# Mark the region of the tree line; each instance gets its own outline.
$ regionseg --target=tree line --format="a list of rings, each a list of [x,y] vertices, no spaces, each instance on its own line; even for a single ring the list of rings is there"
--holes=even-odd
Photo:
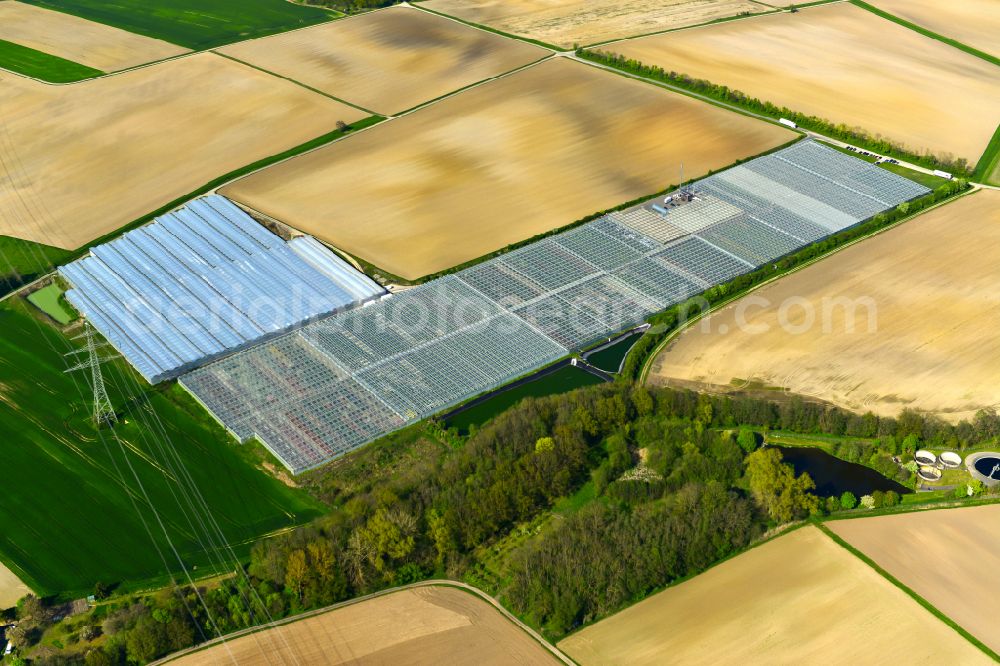
[[[796,111],[748,95],[742,91],[653,65],[648,65],[638,60],[608,52],[577,49],[576,56],[643,77],[660,81],[760,114],[776,119],[783,118],[793,121],[799,126],[860,146],[881,154],[895,156],[928,168],[946,170],[957,175],[971,176],[973,170],[965,158],[956,158],[950,155],[936,155],[929,152],[916,153],[880,135],[874,135],[860,127],[853,127]]]

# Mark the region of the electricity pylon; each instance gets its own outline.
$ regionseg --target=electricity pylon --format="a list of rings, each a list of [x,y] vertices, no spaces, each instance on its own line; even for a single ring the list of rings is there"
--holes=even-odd
[[[79,353],[86,354],[86,359],[65,371],[67,373],[82,370],[89,369],[94,396],[93,411],[93,421],[98,428],[104,425],[111,427],[117,423],[117,418],[106,390],[100,363],[110,360],[112,356],[101,356],[99,343],[95,339],[95,333],[89,324],[85,324],[84,332],[80,335],[72,338],[76,340],[85,339],[85,346],[81,349],[70,352],[67,356]]]

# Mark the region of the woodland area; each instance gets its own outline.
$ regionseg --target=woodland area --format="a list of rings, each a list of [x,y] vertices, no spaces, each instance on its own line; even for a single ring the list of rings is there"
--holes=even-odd
[[[151,596],[117,598],[75,635],[76,642],[103,636],[89,651],[49,655],[39,663],[117,664],[146,661],[212,637],[381,589],[433,577],[464,578],[481,585],[485,561],[494,572],[486,590],[553,639],[619,609],[672,582],[691,575],[748,546],[771,527],[792,520],[853,507],[834,498],[821,502],[808,475],[796,476],[777,449],[761,446],[761,433],[776,430],[858,437],[860,442],[847,453],[871,458],[919,445],[962,448],[997,438],[1000,420],[992,411],[955,426],[906,411],[899,419],[854,414],[798,400],[777,404],[753,398],[713,396],[616,382],[522,402],[464,438],[434,422],[404,430],[303,478],[307,489],[331,508],[327,515],[305,528],[255,544],[249,566],[216,584],[167,590]],[[32,627],[44,628],[46,608],[30,598],[20,608],[25,644],[30,644]],[[522,529],[541,520],[539,529]]]

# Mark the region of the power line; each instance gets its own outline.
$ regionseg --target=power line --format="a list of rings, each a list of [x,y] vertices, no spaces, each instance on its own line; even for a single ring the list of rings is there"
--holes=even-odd
[[[77,340],[85,340],[85,345],[82,349],[69,352],[65,357],[81,353],[86,354],[86,359],[64,371],[66,373],[82,370],[89,370],[94,397],[93,402],[93,419],[95,426],[99,428],[103,426],[112,427],[117,424],[118,419],[107,392],[100,363],[111,360],[115,356],[109,355],[102,356],[104,344],[97,342],[95,332],[89,323],[85,323],[84,332],[72,339]]]

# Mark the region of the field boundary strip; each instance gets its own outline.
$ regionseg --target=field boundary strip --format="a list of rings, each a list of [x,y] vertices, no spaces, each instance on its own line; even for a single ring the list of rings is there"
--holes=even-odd
[[[967,499],[957,499],[953,501],[939,501],[911,504],[901,504],[891,507],[884,507],[873,510],[857,508],[853,510],[839,512],[823,518],[823,522],[831,522],[872,518],[884,516],[899,515],[931,511],[959,509],[996,504],[1000,504],[1000,498],[994,497],[993,498]]]
[[[315,88],[293,78],[279,74],[265,68],[213,49],[211,52],[216,55],[256,70],[274,77],[288,81],[312,92],[359,110],[373,116],[382,115],[376,112]]]
[[[487,26],[462,19],[458,17],[425,7],[419,2],[415,2],[409,5],[410,7],[454,21],[481,30],[502,36],[511,39],[536,45],[550,50],[556,52],[565,52],[573,50],[567,49],[538,40],[520,36]]]
[[[232,640],[291,624],[378,598],[405,591],[428,587],[442,587],[456,589],[472,595],[496,610],[508,621],[544,648],[555,658],[567,666],[576,666],[576,663],[558,648],[508,610],[496,599],[477,587],[461,581],[446,579],[431,579],[405,585],[389,588],[288,617],[263,625],[251,627],[221,636],[200,644],[171,654],[150,663],[149,666],[158,666],[175,661],[185,656],[227,643]]]
[[[981,641],[966,630],[960,625],[879,565],[872,559],[828,528],[820,521],[813,521],[815,526],[835,543],[854,555],[893,585],[907,595],[925,609],[955,631],[970,643],[979,649],[994,661],[1000,661],[1000,656]]]
[[[824,253],[792,267],[746,289],[741,291],[686,320],[682,325],[672,331],[650,351],[637,376],[637,383],[644,384],[647,380],[651,366],[661,352],[683,332],[706,317],[762,288],[808,267],[856,244],[897,227],[925,213],[952,202],[962,197],[973,194],[980,189],[976,187],[970,187],[892,223],[837,246]],[[633,353],[634,348],[629,353]]]
[[[880,9],[861,0],[849,0],[851,4],[868,11],[884,19],[891,21],[931,39],[938,41],[1000,67],[1000,58],[994,56],[963,43],[957,40],[940,34],[912,22]]]
[[[973,174],[973,178],[991,185],[1000,185],[1000,126],[998,126],[980,159],[977,163]]]
[[[705,22],[691,25],[669,28],[591,43],[579,46],[578,49],[590,49],[617,43],[630,41],[652,36],[688,30],[709,27],[722,23],[771,15],[777,13],[788,12],[786,8],[772,5],[768,5],[757,0],[750,1],[767,8],[769,10],[747,14],[741,14],[716,18]],[[820,0],[814,4],[826,4],[846,1],[844,0]],[[798,5],[801,7],[806,5]]]
[[[427,101],[422,102],[414,106],[389,116],[388,119],[392,119],[410,114],[422,109],[474,88],[502,79],[538,65],[557,56],[557,53],[549,53],[538,59],[520,66],[514,69],[471,83]]]

